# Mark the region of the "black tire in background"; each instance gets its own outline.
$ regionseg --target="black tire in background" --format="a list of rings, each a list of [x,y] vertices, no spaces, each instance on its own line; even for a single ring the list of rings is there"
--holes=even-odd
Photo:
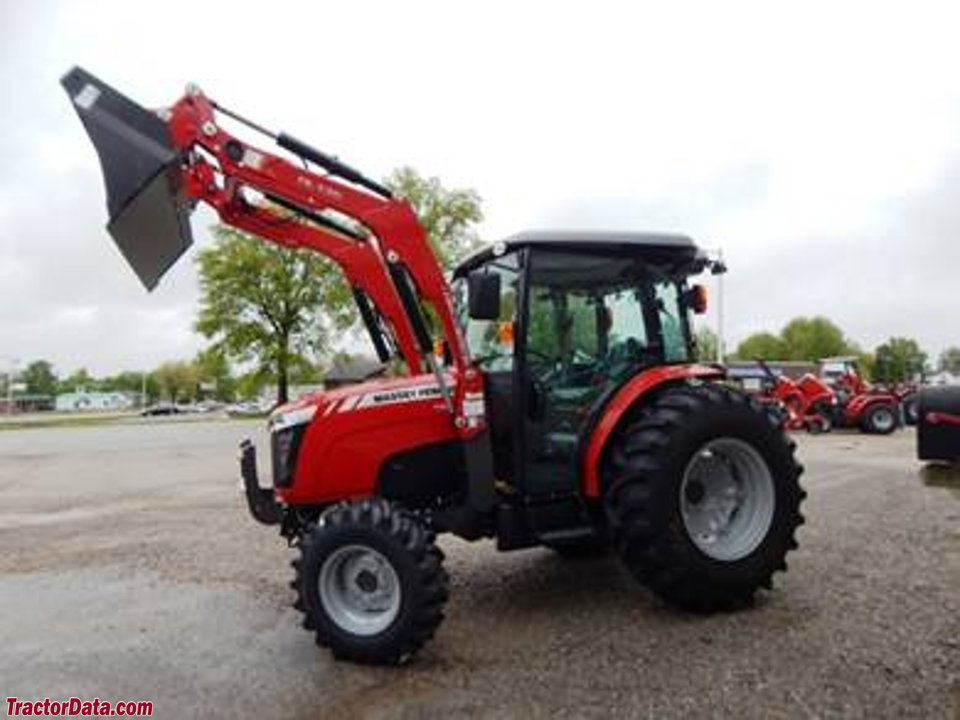
[[[908,426],[916,426],[918,418],[918,398],[916,393],[910,393],[901,398],[901,407],[903,419],[903,423]]]
[[[899,421],[897,408],[893,405],[883,402],[879,402],[867,407],[861,420],[861,429],[864,433],[882,435],[892,434],[898,427]]]
[[[631,573],[666,601],[684,609],[702,612],[743,607],[751,602],[758,587],[771,588],[773,572],[786,569],[785,555],[796,547],[795,530],[804,520],[798,509],[805,495],[798,482],[803,469],[794,459],[795,443],[771,423],[764,409],[746,395],[718,385],[672,387],[641,405],[614,437],[603,468],[606,508],[622,559]],[[697,500],[686,496],[688,470],[713,451],[704,449],[724,443],[737,448],[752,448],[744,454],[767,469],[765,487],[772,488],[772,507],[767,507],[770,523],[753,548],[740,557],[725,559],[708,556],[688,530],[683,505]]]
[[[448,597],[448,577],[442,566],[443,554],[434,544],[434,534],[408,512],[382,499],[368,499],[336,506],[323,514],[317,526],[303,536],[299,544],[300,557],[295,561],[297,602],[306,614],[304,626],[316,630],[317,644],[329,647],[336,658],[364,663],[399,664],[410,658],[432,637],[443,618],[443,606]],[[383,562],[394,582],[399,596],[392,619],[381,629],[371,633],[362,633],[352,630],[321,590],[320,583],[326,581],[329,565],[344,553],[364,553]],[[363,588],[353,587],[342,592],[356,595]],[[368,579],[372,583],[376,591],[376,580]]]

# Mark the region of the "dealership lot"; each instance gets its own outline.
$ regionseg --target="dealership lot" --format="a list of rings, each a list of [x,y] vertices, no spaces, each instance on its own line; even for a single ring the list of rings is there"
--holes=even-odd
[[[960,484],[948,476],[926,484],[914,459],[912,432],[882,438],[838,433],[819,437],[798,436],[808,498],[798,551],[790,555],[790,569],[751,611],[708,617],[687,616],[665,607],[627,577],[613,558],[592,562],[564,562],[545,549],[498,555],[490,544],[445,539],[453,595],[436,640],[406,669],[382,669],[338,664],[314,644],[291,606],[289,552],[276,534],[247,518],[236,479],[236,443],[249,434],[266,446],[259,422],[207,421],[142,423],[0,431],[0,691],[24,699],[78,697],[153,701],[155,717],[430,717],[437,716],[542,717],[675,716],[798,717],[956,717],[960,712]]]

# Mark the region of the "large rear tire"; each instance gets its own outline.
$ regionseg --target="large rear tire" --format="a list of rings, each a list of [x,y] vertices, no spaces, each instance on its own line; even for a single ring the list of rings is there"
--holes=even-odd
[[[885,435],[893,433],[898,427],[899,421],[897,408],[891,404],[884,402],[879,402],[867,407],[861,421],[861,431],[868,434]]]
[[[717,385],[670,388],[641,408],[616,435],[605,463],[606,507],[623,562],[632,573],[665,600],[684,609],[702,612],[743,607],[751,602],[758,587],[771,588],[773,572],[786,569],[785,555],[796,547],[795,530],[804,520],[798,509],[805,495],[798,482],[802,469],[794,458],[794,443],[769,421],[763,409],[745,395]]]
[[[315,629],[317,643],[330,648],[336,658],[362,663],[399,664],[410,658],[432,637],[443,618],[442,608],[448,597],[448,577],[442,566],[443,554],[434,544],[434,535],[409,513],[382,499],[370,499],[339,505],[324,513],[317,526],[305,535],[299,544],[300,556],[294,563],[298,601],[306,615],[304,626]]]

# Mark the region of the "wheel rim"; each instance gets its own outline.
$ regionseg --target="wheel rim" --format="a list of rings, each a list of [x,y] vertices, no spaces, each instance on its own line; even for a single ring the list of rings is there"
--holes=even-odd
[[[879,408],[873,411],[872,418],[873,425],[875,429],[881,432],[889,431],[894,427],[895,421],[895,417],[892,411],[887,408]]]
[[[775,506],[775,496],[773,479],[767,464],[756,449],[742,440],[725,437],[709,441],[693,455],[684,473],[680,489],[681,514],[689,538],[699,550],[712,559],[723,561],[734,561],[746,557],[762,543],[772,524]]]
[[[366,546],[350,545],[336,549],[323,563],[318,578],[319,597],[324,609],[331,620],[344,630],[355,635],[369,636],[377,634],[388,628],[399,613],[401,598],[401,590],[398,575],[389,561],[379,552]]]

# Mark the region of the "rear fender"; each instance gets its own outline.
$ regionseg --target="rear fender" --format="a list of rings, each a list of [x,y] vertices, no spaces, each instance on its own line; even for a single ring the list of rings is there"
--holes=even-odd
[[[854,424],[858,423],[870,407],[880,404],[891,406],[895,411],[898,404],[897,398],[892,395],[881,393],[868,393],[854,396],[847,404],[845,410],[845,416],[847,423]]]
[[[596,500],[600,498],[600,462],[608,442],[614,432],[628,412],[652,392],[667,385],[681,383],[688,380],[717,380],[725,377],[725,372],[719,368],[705,365],[684,365],[659,367],[642,372],[623,385],[619,390],[615,392],[601,411],[601,416],[594,428],[582,458],[582,485],[585,497]]]

